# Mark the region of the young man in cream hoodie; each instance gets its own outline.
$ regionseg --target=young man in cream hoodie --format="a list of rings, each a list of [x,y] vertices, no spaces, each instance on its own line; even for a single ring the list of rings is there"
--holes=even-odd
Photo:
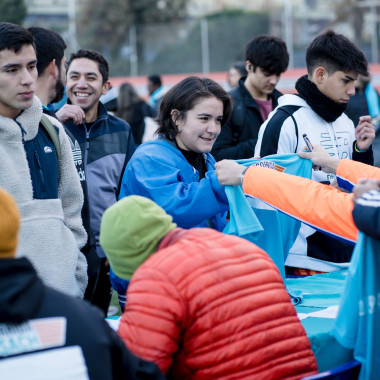
[[[45,283],[72,296],[82,297],[87,284],[86,261],[79,249],[86,243],[86,234],[82,224],[81,215],[83,196],[78,176],[74,164],[70,144],[61,124],[55,118],[49,118],[58,134],[60,147],[57,152],[54,142],[41,124],[42,110],[41,102],[34,96],[37,77],[37,59],[32,35],[20,26],[3,22],[0,26],[0,152],[0,186],[10,193],[15,199],[20,211],[21,217],[20,243],[17,252],[17,257],[26,256],[30,260]]]

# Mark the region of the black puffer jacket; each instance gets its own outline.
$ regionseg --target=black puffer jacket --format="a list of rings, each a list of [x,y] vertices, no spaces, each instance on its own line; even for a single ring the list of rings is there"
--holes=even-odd
[[[33,352],[54,349],[59,352],[58,355],[64,355],[64,347],[81,347],[90,380],[131,379],[165,379],[155,364],[141,360],[129,352],[124,344],[104,320],[100,311],[86,302],[66,295],[44,285],[37,275],[29,260],[25,258],[19,259],[0,259],[0,322],[2,326],[2,332],[1,336],[3,344],[0,353],[0,361],[10,357],[19,358],[14,355],[27,355]],[[59,317],[66,322],[59,326],[55,317]],[[31,339],[37,335],[40,339]],[[77,363],[69,363],[74,367]],[[34,360],[36,364],[36,355]]]
[[[233,110],[232,115],[228,122],[222,127],[221,132],[214,145],[211,153],[217,161],[224,159],[243,159],[253,157],[259,129],[264,121],[261,115],[259,107],[246,88],[244,84],[246,77],[239,79],[239,86],[233,89],[229,93],[233,100]],[[282,94],[275,89],[271,95],[274,109],[277,105],[277,100]]]
[[[358,229],[367,235],[375,239],[380,240],[380,191],[373,190],[362,195],[358,200],[355,205],[352,213],[354,222]]]

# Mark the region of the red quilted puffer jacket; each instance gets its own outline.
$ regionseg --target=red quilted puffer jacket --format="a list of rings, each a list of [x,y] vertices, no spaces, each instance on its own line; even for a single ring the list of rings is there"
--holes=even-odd
[[[266,253],[253,244],[243,239],[204,228],[194,228],[190,230],[175,229],[164,238],[158,249],[133,275],[127,293],[128,300],[118,332],[132,352],[145,359],[155,362],[170,379],[298,379],[317,372],[317,364],[304,329],[299,320],[285,288],[278,269]]]

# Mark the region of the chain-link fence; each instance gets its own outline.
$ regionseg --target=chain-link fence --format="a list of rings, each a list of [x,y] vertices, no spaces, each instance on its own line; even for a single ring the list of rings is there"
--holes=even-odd
[[[363,51],[370,62],[375,63],[379,62],[379,17],[380,1],[346,1],[332,2],[312,0],[286,0],[261,12],[227,11],[201,18],[188,18],[183,22],[143,25],[133,25],[126,30],[124,42],[116,52],[110,49],[112,38],[112,27],[109,35],[101,45],[95,38],[81,34],[81,30],[94,30],[87,25],[78,25],[80,6],[69,6],[73,14],[67,14],[66,22],[51,13],[43,17],[30,14],[27,23],[52,28],[62,34],[68,44],[68,54],[79,47],[99,50],[109,61],[112,76],[145,76],[153,73],[162,74],[204,73],[226,71],[232,62],[244,59],[245,44],[257,34],[269,33],[281,37],[286,41],[290,55],[290,67],[305,67],[305,49],[312,39],[321,32],[330,27],[352,39]],[[58,0],[62,2],[81,3],[83,0]],[[336,10],[339,4],[348,4],[340,10]],[[338,12],[346,12],[346,17],[341,16]],[[92,20],[92,27],[97,24]],[[120,24],[113,27],[120,28]],[[360,33],[357,28],[361,26]],[[364,7],[366,3],[372,3]]]
[[[101,47],[89,46],[102,52],[110,62],[111,74],[115,76],[139,76],[153,73],[164,74],[171,74],[226,71],[231,63],[237,60],[245,60],[245,45],[249,40],[259,34],[269,33],[283,38],[288,43],[288,49],[291,54],[290,67],[305,67],[305,50],[308,44],[318,34],[330,27],[354,40],[357,44],[364,52],[370,62],[377,60],[377,40],[373,42],[373,35],[378,35],[377,24],[373,22],[374,14],[366,13],[364,19],[365,25],[362,37],[359,41],[355,41],[355,32],[349,23],[333,23],[333,10],[328,14],[309,17],[293,13],[288,15],[281,9],[270,12],[252,12],[233,15],[220,15],[199,19],[189,19],[185,21],[165,24],[139,25],[132,25],[126,33],[125,41],[117,55],[111,55],[106,46]],[[79,45],[84,47],[78,39]]]
[[[106,48],[102,50],[110,62],[112,75],[120,76],[129,75],[127,76],[147,75],[153,73],[163,74],[225,71],[234,60],[244,60],[244,52],[246,43],[256,35],[270,32],[270,18],[268,13],[249,13],[244,15],[212,17],[200,19],[189,19],[185,21],[167,24],[141,25],[134,25],[130,27],[125,39],[125,43],[120,49],[118,56],[111,56]]]

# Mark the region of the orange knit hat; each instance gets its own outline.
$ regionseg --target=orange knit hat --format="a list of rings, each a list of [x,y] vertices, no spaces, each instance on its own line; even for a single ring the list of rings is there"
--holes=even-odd
[[[0,259],[5,258],[13,258],[16,252],[18,240],[18,233],[20,225],[20,217],[19,213],[18,208],[15,201],[11,195],[2,189],[0,187]]]

